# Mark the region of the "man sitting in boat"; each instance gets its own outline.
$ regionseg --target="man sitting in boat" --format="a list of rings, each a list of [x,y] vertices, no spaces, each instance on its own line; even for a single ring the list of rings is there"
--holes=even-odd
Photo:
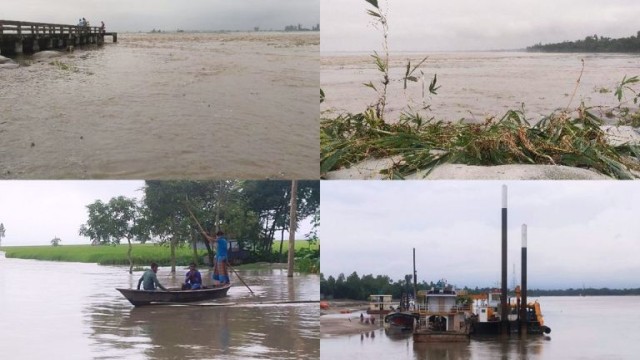
[[[202,280],[200,272],[196,269],[196,265],[192,262],[189,266],[189,270],[186,274],[185,282],[182,287],[183,290],[187,290],[189,289],[193,290],[202,288]]]
[[[167,291],[167,289],[159,283],[156,275],[158,268],[158,266],[154,261],[151,265],[151,269],[146,270],[141,277],[138,282],[137,289],[140,290],[140,285],[143,284],[143,289],[152,291],[156,290],[156,286],[161,289]]]

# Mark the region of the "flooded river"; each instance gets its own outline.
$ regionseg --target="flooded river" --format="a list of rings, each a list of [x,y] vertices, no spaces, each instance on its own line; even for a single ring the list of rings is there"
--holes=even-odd
[[[252,297],[247,289],[232,275],[233,285],[226,298],[185,306],[154,306],[135,308],[114,289],[135,287],[141,272],[128,275],[128,267],[104,266],[89,264],[7,259],[0,252],[0,359],[241,359],[264,358],[293,359],[319,359],[319,308],[317,303],[273,304],[278,302],[312,300],[317,301],[319,297],[319,275],[297,275],[292,279],[286,278],[286,270],[266,265],[257,270],[238,270],[242,277],[257,296]],[[179,268],[176,277],[171,276],[169,268],[161,267],[158,272],[159,281],[166,286],[178,286],[182,280],[185,269]],[[210,275],[203,271],[203,276],[210,280]]]
[[[547,336],[531,336],[525,341],[514,339],[504,341],[488,339],[472,340],[468,343],[456,344],[414,344],[411,335],[401,335],[387,336],[383,328],[360,335],[323,337],[321,341],[321,359],[368,359],[377,358],[382,354],[389,354],[390,358],[397,360],[409,359],[413,360],[432,359],[460,360],[473,359],[479,360],[492,359],[626,359],[637,359],[640,348],[636,339],[640,336],[640,326],[633,310],[640,300],[638,296],[622,296],[618,297],[544,297],[539,299],[541,304],[545,322],[553,331]]]
[[[317,178],[319,174],[318,86],[319,82],[319,33],[223,33],[119,34],[118,41],[93,50],[76,48],[75,53],[38,61],[28,56],[20,61],[31,66],[0,70],[0,178],[95,178],[212,179]]]
[[[633,54],[552,54],[517,52],[462,52],[425,54],[407,53],[394,54],[391,58],[392,81],[387,92],[389,118],[397,118],[407,105],[412,105],[414,109],[419,109],[423,103],[431,106],[431,110],[423,112],[426,116],[433,116],[437,119],[456,121],[463,118],[469,121],[482,121],[488,116],[502,117],[509,109],[519,110],[524,102],[525,113],[529,119],[536,121],[557,109],[577,108],[582,100],[587,105],[609,107],[619,105],[614,95],[616,85],[626,76],[640,75],[640,55]],[[374,65],[370,54],[323,54],[321,60],[321,86],[327,96],[320,110],[331,110],[336,113],[345,112],[362,112],[368,105],[376,103],[377,95],[373,90],[361,84],[371,81],[377,86],[381,77]],[[401,79],[405,72],[406,60],[411,59],[412,67],[426,56],[427,60],[420,68],[424,73],[424,81],[409,83],[405,92]],[[438,95],[422,94],[424,84],[427,89],[433,75],[437,73]],[[584,70],[574,100],[570,101],[582,68],[582,60],[584,60]],[[421,77],[419,69],[413,74]]]

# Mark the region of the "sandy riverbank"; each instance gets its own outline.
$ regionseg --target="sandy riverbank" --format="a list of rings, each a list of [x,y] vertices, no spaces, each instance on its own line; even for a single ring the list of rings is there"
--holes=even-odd
[[[329,309],[321,310],[320,323],[321,337],[328,337],[350,335],[356,335],[379,329],[383,327],[382,318],[378,315],[373,315],[374,320],[373,324],[360,321],[360,314],[366,317],[372,317],[365,312],[368,306],[368,302],[356,301],[329,301]]]

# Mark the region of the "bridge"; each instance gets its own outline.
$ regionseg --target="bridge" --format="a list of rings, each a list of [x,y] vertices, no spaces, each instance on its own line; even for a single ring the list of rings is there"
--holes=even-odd
[[[0,54],[15,55],[25,53],[32,53],[43,50],[56,49],[69,49],[74,46],[78,46],[91,44],[102,45],[106,36],[111,36],[113,42],[117,42],[117,32],[105,32],[99,27],[28,22],[0,20]]]

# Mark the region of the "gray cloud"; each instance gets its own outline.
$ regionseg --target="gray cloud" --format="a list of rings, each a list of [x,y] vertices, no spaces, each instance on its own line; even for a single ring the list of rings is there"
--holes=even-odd
[[[239,1],[217,0],[138,0],[134,1],[120,0],[61,0],[53,2],[45,0],[3,0],[0,4],[0,19],[11,20],[71,24],[77,23],[78,18],[85,17],[93,24],[98,24],[103,20],[107,25],[108,29],[116,31],[147,31],[154,29],[175,30],[179,28],[187,30],[252,30],[255,25],[263,29],[283,30],[284,26],[299,23],[306,27],[311,27],[319,22],[319,0],[245,0]]]
[[[472,182],[359,182],[323,182],[321,191],[322,227],[321,269],[325,276],[356,271],[360,274],[386,274],[397,280],[411,273],[411,249],[416,247],[418,272],[421,279],[436,280],[443,277],[460,286],[494,286],[500,277],[501,182],[490,181]],[[529,282],[532,287],[548,288],[589,286],[602,287],[640,287],[635,273],[640,269],[640,263],[634,254],[640,251],[640,225],[634,218],[640,208],[640,186],[630,182],[521,182],[509,182],[509,278],[514,263],[519,277],[521,236],[521,224],[526,223],[529,228]]]
[[[484,1],[466,0],[431,2],[419,0],[389,0],[388,12],[390,33],[389,40],[391,51],[441,51],[464,50],[518,49],[540,42],[545,43],[581,39],[588,35],[597,34],[612,37],[624,37],[637,34],[637,19],[640,15],[640,3],[630,0],[599,1],[593,0],[582,1],[574,0],[557,1],[545,0],[530,0],[516,1],[500,0]],[[369,51],[380,48],[380,35],[371,25],[371,19],[364,13],[370,6],[363,0],[324,0],[321,5],[321,22],[322,28],[321,51]],[[381,0],[380,4],[384,7],[387,1]]]

